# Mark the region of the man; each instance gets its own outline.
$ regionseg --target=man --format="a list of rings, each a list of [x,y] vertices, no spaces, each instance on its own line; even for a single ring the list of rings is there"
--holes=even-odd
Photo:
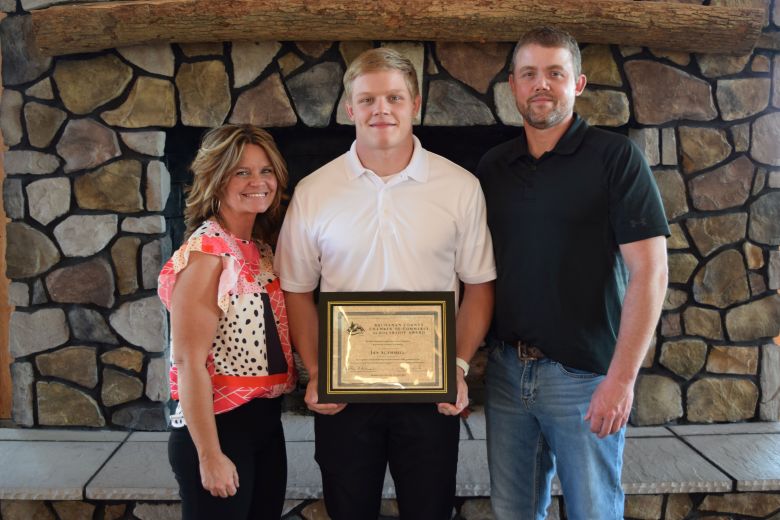
[[[525,125],[520,137],[491,149],[480,162],[478,172],[485,194],[497,265],[496,308],[486,382],[486,416],[492,504],[497,520],[543,519],[550,500],[550,482],[557,467],[569,520],[623,519],[623,497],[620,480],[624,434],[633,399],[634,382],[658,320],[667,282],[665,237],[669,232],[658,191],[651,173],[639,150],[623,136],[592,128],[573,112],[574,100],[586,88],[577,43],[570,35],[550,27],[526,33],[515,48],[508,82]]]
[[[412,132],[412,123],[421,106],[415,71],[410,61],[391,49],[383,48],[366,51],[351,63],[344,77],[346,112],[355,125],[356,139],[349,151],[302,180],[296,188],[278,242],[276,262],[285,295],[293,341],[310,375],[304,401],[315,413],[315,457],[321,468],[326,509],[334,520],[367,520],[378,517],[384,476],[388,464],[395,483],[401,519],[450,519],[453,508],[459,433],[459,414],[469,401],[463,371],[488,329],[492,313],[495,271],[490,236],[486,226],[484,199],[475,176],[441,157],[423,149]],[[318,320],[312,293],[319,282],[322,291],[458,291],[459,279],[465,285],[456,322],[457,379],[458,395],[455,404],[323,404],[318,402],[317,328]]]

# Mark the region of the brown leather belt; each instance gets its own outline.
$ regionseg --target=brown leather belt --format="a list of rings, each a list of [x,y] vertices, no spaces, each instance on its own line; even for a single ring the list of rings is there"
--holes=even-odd
[[[532,361],[542,359],[546,357],[544,353],[538,348],[534,346],[524,342],[522,340],[518,340],[515,345],[517,349],[518,358],[523,361]]]

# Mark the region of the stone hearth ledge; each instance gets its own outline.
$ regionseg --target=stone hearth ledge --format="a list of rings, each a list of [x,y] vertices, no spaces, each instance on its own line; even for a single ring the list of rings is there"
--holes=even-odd
[[[178,501],[178,488],[167,460],[167,432],[142,432],[0,429],[0,467],[15,469],[0,472],[0,499],[35,500],[101,500]],[[780,490],[780,423],[746,423],[742,424],[629,428],[624,459],[623,485],[627,495]],[[321,497],[321,480],[314,458],[313,417],[289,414],[284,416],[289,468],[287,499],[308,499]],[[463,421],[457,480],[457,496],[462,497],[489,496],[490,492],[484,436],[484,411],[480,408]],[[383,491],[383,498],[394,498],[394,486],[388,473]],[[555,495],[561,494],[557,478],[552,488]]]

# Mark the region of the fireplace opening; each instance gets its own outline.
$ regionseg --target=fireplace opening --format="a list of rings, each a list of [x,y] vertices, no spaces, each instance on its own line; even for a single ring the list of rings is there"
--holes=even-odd
[[[325,128],[313,128],[302,126],[269,129],[288,165],[290,179],[287,194],[291,196],[297,182],[310,173],[348,150],[355,137],[355,127],[344,125]],[[481,156],[491,147],[517,136],[520,128],[502,125],[467,127],[415,127],[414,132],[427,150],[443,156],[473,173]],[[164,212],[168,231],[174,250],[181,244],[185,228],[183,214],[185,199],[185,189],[191,182],[192,176],[188,168],[193,159],[201,138],[207,129],[179,126],[169,129],[166,139],[165,158],[171,177],[171,194]]]
[[[290,179],[286,195],[291,196],[296,184],[307,175],[348,150],[355,137],[355,128],[345,124],[326,128],[313,128],[302,126],[267,129],[273,136],[287,164]],[[413,131],[426,149],[443,156],[473,173],[482,155],[492,147],[518,136],[520,128],[504,125],[457,127],[434,127],[416,126]],[[167,131],[164,159],[171,175],[171,193],[165,208],[166,228],[175,251],[183,241],[185,227],[183,214],[186,197],[185,189],[192,181],[192,175],[188,168],[193,159],[202,137],[207,129],[179,125]],[[284,408],[289,411],[304,411],[306,407],[303,401],[305,386],[299,385],[299,389],[286,396]],[[484,403],[484,388],[481,382],[471,382],[470,393],[474,403]]]

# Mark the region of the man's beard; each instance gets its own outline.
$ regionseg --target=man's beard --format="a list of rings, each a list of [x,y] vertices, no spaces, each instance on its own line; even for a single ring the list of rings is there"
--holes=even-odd
[[[552,98],[554,104],[552,109],[543,113],[533,112],[530,108],[530,103],[533,97],[523,106],[517,103],[518,110],[523,118],[523,123],[540,130],[548,129],[561,123],[570,115],[571,111],[570,107],[564,106],[558,98]]]

